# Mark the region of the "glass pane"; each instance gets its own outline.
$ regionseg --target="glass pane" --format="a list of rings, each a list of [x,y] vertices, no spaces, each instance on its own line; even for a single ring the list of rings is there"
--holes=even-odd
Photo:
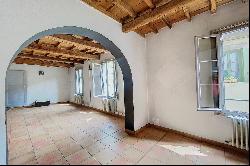
[[[105,62],[104,64],[103,62],[102,67],[102,95],[106,97],[107,95],[107,68],[105,67],[107,67]]]
[[[205,85],[200,87],[200,107],[203,108],[219,108],[219,85]]]
[[[218,60],[217,54],[216,37],[212,37],[210,38],[200,38],[198,41],[198,55],[199,61],[203,61]]]
[[[115,81],[115,70],[114,61],[110,61],[107,63],[107,67],[108,73],[107,71],[108,75],[108,91],[109,97],[114,97],[115,93],[115,83],[114,85]]]
[[[80,93],[79,92],[79,72],[80,71],[76,70],[76,76],[75,80],[76,86],[76,94]]]
[[[200,83],[203,84],[218,84],[218,67],[217,62],[201,62],[200,65]]]
[[[94,96],[100,96],[102,94],[101,77],[101,65],[98,64],[94,64],[93,67],[93,84],[94,88],[93,86],[94,92]]]
[[[229,111],[249,112],[249,33],[248,28],[244,30],[236,31],[223,35],[223,53],[224,83],[225,109]]]

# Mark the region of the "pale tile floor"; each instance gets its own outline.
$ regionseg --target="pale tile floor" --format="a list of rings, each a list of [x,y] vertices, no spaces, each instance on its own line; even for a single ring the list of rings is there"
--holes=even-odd
[[[172,133],[168,133],[152,128],[148,128],[135,137],[129,136],[124,132],[124,120],[91,110],[81,108],[66,104],[52,105],[48,107],[36,108],[31,108],[13,109],[7,112],[8,132],[8,142],[9,164],[24,164],[33,165],[37,164],[52,165],[99,165],[103,164],[118,165],[132,164],[147,165],[152,164],[156,165],[177,164],[183,164],[187,165],[196,164],[249,164],[249,159],[223,150],[217,147],[212,147],[205,144],[194,141]]]

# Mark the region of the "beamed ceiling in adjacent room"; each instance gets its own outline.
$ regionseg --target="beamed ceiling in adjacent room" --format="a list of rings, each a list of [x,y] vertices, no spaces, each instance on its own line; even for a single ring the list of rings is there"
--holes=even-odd
[[[66,68],[74,67],[75,64],[82,64],[86,60],[98,60],[103,53],[107,52],[102,45],[93,40],[86,37],[74,35],[66,34],[60,34],[58,35],[46,36],[32,43],[27,47],[22,50],[15,59],[14,63],[19,64],[38,65],[43,66],[64,67],[68,67]]]
[[[176,23],[186,19],[191,22],[192,17],[207,11],[211,11],[211,14],[215,14],[218,7],[228,4],[237,0],[80,0],[91,6],[107,15],[111,17],[122,24],[122,28],[123,32],[128,32],[132,31],[136,32],[142,36],[145,37],[146,34],[152,33],[158,33],[158,30],[167,27],[171,29],[174,23]],[[245,0],[241,1],[245,3]]]

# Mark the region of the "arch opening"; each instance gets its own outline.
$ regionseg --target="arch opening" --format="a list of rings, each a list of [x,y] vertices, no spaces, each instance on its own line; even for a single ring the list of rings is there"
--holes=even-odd
[[[8,68],[9,68],[11,64],[22,50],[33,42],[45,36],[51,35],[62,34],[70,34],[84,36],[96,41],[99,43],[107,50],[112,54],[119,65],[121,69],[123,77],[124,85],[124,95],[125,117],[125,129],[130,131],[134,131],[134,114],[133,93],[133,86],[132,73],[130,67],[126,58],[118,47],[111,41],[107,38],[101,34],[99,33],[86,28],[71,26],[63,26],[65,27],[60,27],[54,28],[40,32],[27,40],[23,43],[15,53],[10,62]]]

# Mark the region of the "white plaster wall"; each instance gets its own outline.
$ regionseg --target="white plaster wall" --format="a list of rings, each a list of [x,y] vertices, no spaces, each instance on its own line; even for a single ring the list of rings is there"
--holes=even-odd
[[[78,0],[21,0],[0,0],[0,61],[0,110],[0,164],[5,164],[6,158],[6,141],[5,110],[5,77],[7,68],[12,57],[21,44],[34,35],[42,31],[56,27],[71,26],[75,26],[87,28],[99,32],[112,41],[119,47],[127,59],[132,71],[134,90],[135,130],[143,126],[147,123],[147,111],[148,107],[147,102],[147,86],[146,61],[145,57],[146,51],[146,41],[134,32],[126,34],[122,32],[121,25],[110,18],[83,3]]]
[[[69,87],[69,72],[68,68],[48,67],[44,67],[35,65],[15,64],[11,64],[11,65],[8,70],[24,70],[26,73],[27,96],[27,98],[26,106],[30,105],[36,101],[51,101],[51,103],[64,102],[65,102],[69,101],[70,97],[69,91],[67,90]],[[39,71],[44,71],[44,75],[38,75]]]
[[[147,58],[149,85],[150,117],[150,122],[154,118],[159,118],[159,125],[170,128],[217,141],[222,142],[231,137],[231,121],[221,116],[216,116],[211,112],[198,112],[196,109],[196,97],[196,81],[195,58],[194,36],[207,36],[211,30],[218,28],[222,26],[236,22],[241,20],[248,19],[249,11],[248,3],[246,4],[241,3],[241,0],[229,5],[219,8],[216,14],[212,15],[208,12],[195,17],[193,19],[191,23],[184,21],[173,26],[173,29],[170,30],[166,28],[162,30],[156,35],[150,35],[147,39]]]

